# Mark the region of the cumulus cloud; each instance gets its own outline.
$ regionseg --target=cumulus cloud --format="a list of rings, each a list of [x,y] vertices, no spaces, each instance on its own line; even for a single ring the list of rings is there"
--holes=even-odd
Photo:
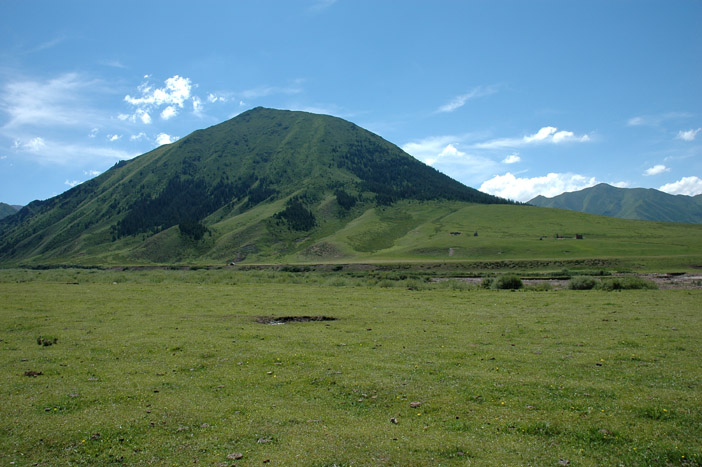
[[[459,143],[463,138],[448,136],[439,136],[405,144],[402,149],[419,160],[449,175],[453,178],[470,185],[478,182],[498,170],[499,164],[489,158],[462,150]]]
[[[191,98],[191,91],[193,86],[190,79],[176,75],[165,80],[163,87],[155,88],[148,82],[143,83],[137,88],[141,95],[136,97],[127,94],[124,98],[126,102],[136,107],[136,111],[132,116],[128,117],[131,121],[136,121],[137,119],[146,124],[151,123],[150,111],[151,112],[164,107],[160,114],[162,119],[167,120],[177,115],[179,109],[183,108],[185,102]],[[149,75],[145,75],[145,79],[149,79]],[[121,114],[119,118],[124,119]]]
[[[107,137],[108,141],[113,142],[118,141],[123,136],[114,134],[112,135],[107,135]]]
[[[702,131],[702,127],[697,129],[692,129],[685,131],[679,131],[677,136],[676,138],[681,140],[691,142],[689,141],[694,141],[697,134],[701,131]]]
[[[133,135],[130,136],[130,141],[139,141],[147,137],[147,136],[144,132],[140,132],[139,134]]]
[[[171,136],[165,133],[159,133],[156,137],[156,143],[159,145],[170,144],[176,141],[177,141],[178,137]]]
[[[696,176],[692,176],[688,177],[684,177],[677,181],[661,186],[659,190],[670,194],[694,196],[702,193],[702,179]]]
[[[455,97],[449,102],[443,105],[437,109],[436,113],[450,113],[464,106],[466,102],[472,99],[486,96],[497,92],[497,86],[479,86],[474,88],[470,92]]]
[[[659,164],[658,164],[644,171],[643,175],[648,176],[652,176],[662,174],[662,173],[670,171],[670,168],[666,167],[665,165]]]
[[[192,99],[193,112],[197,115],[200,116],[202,113],[203,109],[203,105],[202,101],[199,97],[195,96]]]
[[[167,120],[177,115],[177,110],[174,106],[170,105],[163,109],[163,110],[160,115],[162,119]]]
[[[576,191],[598,184],[597,180],[593,177],[588,177],[570,173],[550,173],[545,176],[529,178],[519,178],[509,172],[503,175],[496,176],[482,183],[478,190],[494,195],[523,202],[529,201],[538,195],[552,197],[568,191]]]
[[[101,174],[103,172],[96,170],[84,170],[83,173],[88,176],[93,177],[94,177]]]
[[[520,156],[516,153],[515,153],[508,156],[504,159],[503,158],[502,163],[507,164],[512,164],[520,162],[521,160]]]
[[[133,97],[129,95],[125,96],[124,100],[129,103],[136,106],[147,106],[176,105],[182,108],[184,101],[190,98],[192,85],[190,79],[176,75],[165,80],[165,87],[153,89],[150,84],[144,83],[138,88],[141,93],[141,97]]]
[[[216,95],[212,93],[209,93],[207,97],[208,102],[210,103],[225,102],[228,100],[226,96]]]
[[[473,147],[481,149],[490,149],[513,148],[536,144],[557,144],[573,142],[583,143],[591,140],[590,135],[577,135],[571,131],[567,131],[563,130],[559,131],[557,127],[550,126],[540,128],[536,133],[530,135],[526,135],[520,138],[505,138],[495,139],[485,142],[475,144]]]
[[[82,182],[77,180],[73,180],[71,181],[67,180],[63,183],[66,185],[71,186],[69,187],[74,187],[82,183]]]

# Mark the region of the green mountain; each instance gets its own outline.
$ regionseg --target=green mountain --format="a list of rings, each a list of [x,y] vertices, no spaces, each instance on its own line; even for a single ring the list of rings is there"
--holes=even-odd
[[[358,252],[375,251],[413,224],[409,214],[395,213],[396,219],[379,214],[403,203],[449,202],[503,204],[509,202],[469,188],[414,159],[386,140],[342,119],[308,113],[256,108],[218,125],[191,134],[172,144],[163,146],[129,161],[121,161],[104,173],[46,201],[34,201],[20,210],[16,215],[0,220],[0,262],[11,264],[67,263],[98,264],[170,263],[182,261],[289,260],[316,250],[322,256],[353,256]],[[370,232],[338,242],[322,240],[356,224],[365,224],[375,216]]]
[[[654,189],[632,188],[618,188],[604,183],[578,191],[565,193],[549,199],[539,195],[527,203],[535,206],[565,209],[620,218],[669,222],[702,223],[702,194],[693,197],[682,195],[672,195]]]
[[[0,202],[0,219],[4,218],[17,212],[17,209],[12,205]]]

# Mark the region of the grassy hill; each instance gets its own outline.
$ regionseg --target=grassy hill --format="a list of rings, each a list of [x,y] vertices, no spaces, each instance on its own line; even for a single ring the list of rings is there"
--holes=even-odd
[[[600,184],[579,191],[564,193],[549,199],[540,195],[528,202],[535,206],[566,209],[621,218],[673,222],[702,223],[702,194],[694,197],[682,195],[673,195],[653,189],[633,188],[619,188],[604,184]]]
[[[103,174],[49,200],[32,202],[15,216],[0,223],[0,261],[32,263],[41,262],[170,262],[196,258],[226,259],[248,256],[250,252],[284,253],[293,247],[297,238],[327,234],[369,209],[406,200],[450,200],[484,203],[508,203],[503,200],[467,187],[413,158],[382,138],[342,119],[308,113],[256,108],[223,123],[204,130],[199,130],[173,144],[165,145],[132,160],[120,162]]]
[[[257,108],[216,126],[202,130],[129,161],[120,162],[105,173],[49,200],[32,202],[16,215],[0,221],[0,265],[110,265],[268,263],[326,263],[432,261],[576,260],[587,258],[675,257],[675,265],[689,267],[702,264],[702,249],[699,242],[702,226],[633,221],[514,204],[469,188],[425,165],[382,138],[341,119],[314,114]]]

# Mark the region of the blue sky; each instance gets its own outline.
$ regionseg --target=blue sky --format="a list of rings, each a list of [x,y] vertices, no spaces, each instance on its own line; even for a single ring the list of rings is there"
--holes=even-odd
[[[121,159],[127,159],[258,106],[318,112],[342,117],[374,132],[464,184],[523,202],[539,194],[550,196],[603,182],[625,187],[651,187],[677,194],[702,194],[702,2],[698,0],[582,0],[477,0],[428,2],[367,0],[203,1],[5,1],[0,1],[0,200],[14,205],[51,197],[106,170]]]

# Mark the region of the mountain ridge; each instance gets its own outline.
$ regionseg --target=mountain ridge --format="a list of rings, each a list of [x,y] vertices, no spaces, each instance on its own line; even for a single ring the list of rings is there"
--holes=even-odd
[[[671,222],[693,223],[698,224],[702,223],[702,195],[691,196],[681,195],[673,195],[650,188],[620,188],[602,183],[595,186],[572,192],[568,192],[551,198],[540,196],[534,198],[527,203],[535,206],[553,208],[565,209],[619,218]]]
[[[17,206],[13,205],[10,205],[6,203],[0,202],[0,219],[11,215],[16,213],[19,210]]]

